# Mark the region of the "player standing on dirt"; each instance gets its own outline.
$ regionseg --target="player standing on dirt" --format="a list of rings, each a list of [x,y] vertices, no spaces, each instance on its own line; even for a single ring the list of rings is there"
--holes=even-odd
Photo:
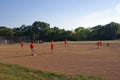
[[[97,48],[98,50],[101,46],[102,48],[102,44],[103,45],[101,40],[100,39],[97,43]]]
[[[66,48],[67,43],[67,39],[64,40],[65,46]]]
[[[100,45],[101,48],[102,46],[103,45],[101,39],[99,43]]]
[[[36,54],[34,46],[34,43],[32,41],[30,45],[31,51],[31,55],[33,56],[37,55]]]
[[[23,49],[24,44],[25,43],[21,42],[21,46]]]
[[[101,48],[100,47],[100,41],[97,41],[97,49]]]
[[[110,45],[109,43],[106,44],[108,48]]]
[[[54,48],[54,43],[52,39],[51,46],[51,50],[53,54]]]

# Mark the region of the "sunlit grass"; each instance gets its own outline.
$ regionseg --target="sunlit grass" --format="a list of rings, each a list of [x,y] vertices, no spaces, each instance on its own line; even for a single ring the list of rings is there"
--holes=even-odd
[[[90,76],[89,77],[78,75],[69,75],[63,74],[52,72],[42,71],[33,69],[26,67],[21,66],[13,64],[6,64],[0,63],[0,80],[106,80],[101,78]]]

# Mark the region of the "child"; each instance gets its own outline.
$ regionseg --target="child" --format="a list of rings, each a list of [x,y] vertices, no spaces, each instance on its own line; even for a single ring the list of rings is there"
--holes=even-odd
[[[24,44],[25,43],[21,42],[21,46],[23,49]]]
[[[67,39],[66,38],[64,42],[65,44],[65,48],[67,44]]]
[[[97,44],[97,49],[101,48],[100,47],[100,41],[98,41]]]
[[[109,47],[109,45],[111,44],[107,43],[107,47]]]
[[[54,43],[52,39],[51,46],[51,48],[52,54],[54,50],[53,51],[54,47]]]
[[[30,45],[31,51],[31,55],[36,56],[36,52],[35,51],[33,42],[32,41]]]
[[[100,43],[100,47],[102,47],[102,41],[100,39],[99,45]]]

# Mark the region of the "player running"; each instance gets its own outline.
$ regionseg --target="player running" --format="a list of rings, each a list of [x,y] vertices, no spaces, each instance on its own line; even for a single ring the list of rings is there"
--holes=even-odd
[[[34,43],[32,41],[30,45],[31,50],[31,54],[32,56],[36,56],[35,48],[34,47]]]
[[[24,44],[25,43],[21,42],[21,46],[23,49]]]
[[[67,39],[64,40],[65,46],[66,48],[67,43]]]
[[[97,41],[97,49],[101,48],[100,47],[100,41]]]
[[[54,43],[52,39],[51,46],[51,50],[53,54],[54,48]]]

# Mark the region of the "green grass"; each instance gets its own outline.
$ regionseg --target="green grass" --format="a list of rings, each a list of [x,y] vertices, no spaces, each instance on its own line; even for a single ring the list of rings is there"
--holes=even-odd
[[[0,80],[106,80],[101,78],[90,76],[89,77],[78,75],[69,75],[57,73],[50,72],[37,70],[26,67],[21,66],[13,64],[6,64],[0,63]]]

